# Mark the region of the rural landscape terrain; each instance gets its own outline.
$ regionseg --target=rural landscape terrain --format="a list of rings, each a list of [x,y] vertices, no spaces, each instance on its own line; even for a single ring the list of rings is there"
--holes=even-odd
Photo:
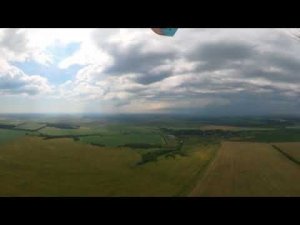
[[[0,196],[202,196],[300,196],[300,118],[291,116],[273,117],[203,117],[159,114],[113,115],[76,114],[68,115],[44,114],[0,114]]]
[[[300,196],[300,28],[184,28],[167,28],[0,28],[0,197],[28,196],[65,197],[79,196],[120,197],[254,197],[258,196],[281,197]]]

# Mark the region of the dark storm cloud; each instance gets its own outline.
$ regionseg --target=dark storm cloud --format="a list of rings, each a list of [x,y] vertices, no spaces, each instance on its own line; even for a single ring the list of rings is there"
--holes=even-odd
[[[195,61],[199,61],[203,63],[202,65],[198,67],[198,71],[214,70],[222,68],[229,68],[235,65],[237,61],[239,62],[248,59],[252,57],[256,54],[254,47],[246,43],[240,42],[217,41],[219,42],[207,43],[202,44],[198,47],[187,56],[189,60]]]
[[[285,97],[281,95],[277,92],[267,93],[260,93],[245,91],[237,93],[209,94],[204,94],[192,97],[188,97],[194,101],[198,98],[210,98],[213,100],[214,98],[222,96],[223,99],[231,100],[225,104],[211,104],[205,107],[197,107],[197,105],[188,107],[176,107],[175,103],[173,107],[166,109],[166,111],[180,113],[189,113],[201,115],[218,116],[241,116],[245,115],[280,114],[297,114],[299,110],[300,106],[299,102],[297,97]]]
[[[144,85],[144,88],[133,88],[125,91],[130,92],[132,102],[135,98],[149,101],[170,103],[169,111],[186,112],[190,111],[211,114],[226,114],[230,115],[271,113],[272,112],[293,112],[300,111],[300,93],[296,87],[300,84],[300,48],[295,50],[293,40],[281,34],[250,40],[246,38],[237,40],[233,38],[226,38],[216,41],[205,40],[197,42],[189,51],[178,51],[163,53],[143,52],[143,42],[122,48],[116,44],[106,46],[105,50],[113,57],[114,61],[104,72],[110,75],[134,74],[130,81]],[[176,74],[175,69],[171,69],[156,73],[152,69],[182,59],[187,63],[192,62],[199,63],[193,71],[189,70],[187,74]],[[174,80],[174,84],[168,85],[169,80],[165,79],[172,76],[178,76],[175,80],[170,79],[171,84]],[[214,104],[204,105],[210,98]],[[199,105],[192,103],[199,101]],[[158,85],[165,82],[166,85]],[[200,104],[203,98],[204,104]],[[181,104],[186,107],[177,106]],[[182,82],[179,81],[182,75]]]
[[[168,60],[174,60],[177,55],[173,52],[166,52],[168,53],[160,52],[162,53],[150,52],[145,53],[141,50],[143,50],[144,44],[139,42],[139,44],[135,44],[123,50],[118,44],[105,45],[105,50],[113,57],[114,61],[112,65],[107,67],[103,72],[112,75],[119,75],[131,73],[136,74],[135,82],[142,84],[150,84],[164,79],[172,75],[172,71],[161,73],[153,73],[150,71],[162,64]]]
[[[175,52],[159,53],[144,53],[142,50],[144,44],[139,43],[128,47],[126,50],[115,44],[106,45],[105,50],[114,58],[114,63],[103,71],[106,73],[113,75],[120,75],[128,73],[132,73],[137,74],[134,80],[135,82],[146,85],[164,80],[164,79],[173,75],[171,70],[158,73],[150,72],[155,68],[161,65],[168,60],[173,60],[178,59],[181,55]],[[256,54],[251,45],[240,42],[238,43],[225,41],[227,42],[208,43],[199,47],[188,56],[188,59],[192,61],[199,61],[205,63],[195,69],[199,72],[212,71],[218,69],[231,69],[235,67],[240,67],[240,61],[249,59]]]
[[[219,108],[221,107],[215,107],[215,109],[211,109],[209,113],[216,114],[221,113],[217,111],[221,109],[223,114],[234,115],[244,115],[267,114],[273,114],[288,113],[293,114],[298,113],[299,108],[299,104],[297,104],[297,97],[285,97],[281,95],[277,90],[271,93],[259,93],[243,92],[238,95],[229,95],[226,97],[232,100],[226,107]]]
[[[202,45],[193,52],[190,55],[190,59],[208,61],[219,61],[238,60],[242,59],[247,58],[253,54],[252,47],[253,49],[253,47],[245,43],[239,42],[238,44],[237,42],[219,41],[220,42],[209,43]]]
[[[140,84],[146,85],[160,81],[172,75],[171,74],[170,72],[169,74],[163,73],[155,74],[147,73],[145,74],[141,74],[136,76],[136,78],[134,78],[134,81]]]
[[[200,47],[188,56],[192,61],[198,61],[204,63],[197,67],[196,71],[200,72],[229,69],[231,70],[235,70],[240,77],[257,77],[266,78],[272,81],[281,81],[283,82],[300,81],[299,70],[300,72],[300,60],[293,55],[289,55],[275,51],[273,52],[264,53],[259,51],[249,44],[240,42],[239,43],[224,41],[220,41],[215,43],[210,43]],[[271,67],[280,69],[280,71],[267,70],[271,68]]]
[[[104,72],[106,72],[112,74],[138,73],[141,73],[146,72],[154,68],[154,66],[160,65],[163,62],[168,59],[172,59],[174,58],[174,54],[170,53],[149,53],[145,54],[139,51],[141,46],[135,46],[130,49],[130,50],[122,52],[117,49],[111,50],[110,53],[113,57],[114,59],[114,63],[113,65],[108,67]]]
[[[260,78],[265,78],[273,82],[296,83],[300,82],[300,58],[295,57],[281,53],[276,52],[272,53],[261,53],[257,52],[256,57],[249,59],[250,65],[244,65],[238,67],[240,68],[235,68],[240,77],[247,78],[253,78],[251,77]]]
[[[250,77],[260,78],[266,78],[267,80],[274,81],[282,82],[287,83],[298,81],[300,81],[300,77],[293,73],[289,73],[286,71],[278,72],[280,71],[266,71],[263,68],[259,69],[252,69],[244,70],[240,71],[243,72],[240,74],[246,78],[252,78]]]
[[[237,78],[264,78],[271,81],[289,83],[300,82],[300,57],[290,54],[279,52],[274,48],[274,51],[262,52],[247,43],[238,42],[218,41],[219,42],[205,44],[199,47],[188,56],[190,60],[201,62],[201,64],[195,70],[201,77],[201,73],[208,71],[212,72],[217,70],[221,71],[228,70],[232,70],[231,74],[228,74],[229,77],[234,76]],[[206,85],[209,85],[209,78],[206,83]],[[283,43],[283,40],[279,41]]]
[[[276,54],[271,54],[267,56],[267,60],[273,64],[284,70],[291,72],[295,72],[299,73],[300,69],[300,58],[295,58],[295,56],[288,55],[284,54],[278,54],[274,53]]]

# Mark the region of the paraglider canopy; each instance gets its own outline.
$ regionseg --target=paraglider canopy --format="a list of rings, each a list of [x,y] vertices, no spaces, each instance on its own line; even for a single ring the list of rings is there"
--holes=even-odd
[[[154,32],[160,35],[167,36],[174,36],[177,30],[177,28],[151,28]]]

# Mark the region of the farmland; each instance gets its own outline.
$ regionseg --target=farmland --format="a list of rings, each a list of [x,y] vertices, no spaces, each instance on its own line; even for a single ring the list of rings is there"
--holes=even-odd
[[[115,147],[133,143],[145,143],[155,145],[161,145],[162,141],[160,135],[156,134],[125,134],[121,135],[113,135],[93,136],[89,136],[80,138],[80,142],[81,141],[85,143],[98,144],[106,146]]]
[[[8,142],[13,140],[24,135],[26,133],[23,131],[10,130],[4,129],[0,129],[0,144]]]
[[[259,143],[235,142],[224,142],[219,152],[217,157],[202,179],[191,193],[192,196],[300,196],[300,184],[299,179],[300,171],[300,167],[284,157],[281,153],[273,149],[271,145]]]
[[[42,129],[44,127],[46,127],[46,124],[38,123],[31,122],[29,123],[23,123],[15,127],[17,128],[14,129],[23,130],[32,131],[36,131]]]
[[[187,156],[177,156],[173,158],[169,158],[161,157],[156,163],[149,163],[142,166],[135,165],[140,159],[140,154],[127,148],[103,148],[75,142],[70,139],[60,139],[44,140],[38,137],[24,137],[15,142],[1,146],[0,159],[1,183],[0,196],[111,196],[177,196],[189,191],[189,189],[198,178],[199,174],[213,156],[216,148],[209,148],[202,146],[196,146],[190,150]]]
[[[300,143],[298,142],[292,142],[290,143],[276,143],[275,146],[281,150],[283,152],[294,159],[294,161],[299,162],[300,164]]]
[[[297,179],[300,175],[299,155],[300,131],[297,127],[300,122],[297,118],[198,118],[170,116],[131,115],[101,117],[85,115],[66,116],[28,115],[1,117],[0,129],[0,196],[300,196],[300,183]]]
[[[270,128],[256,127],[242,127],[234,126],[218,125],[206,125],[202,126],[198,129],[205,130],[224,130],[237,131],[248,130],[261,131],[270,130],[274,130],[274,128]]]

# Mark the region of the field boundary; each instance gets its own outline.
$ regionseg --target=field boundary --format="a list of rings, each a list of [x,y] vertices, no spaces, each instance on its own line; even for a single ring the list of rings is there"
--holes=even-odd
[[[300,161],[293,157],[287,153],[285,152],[277,146],[272,144],[272,147],[283,155],[291,161],[299,165],[300,165]]]
[[[213,154],[212,158],[204,165],[200,168],[199,169],[193,178],[193,180],[185,185],[184,186],[176,195],[177,196],[185,195],[187,196],[191,196],[191,192],[192,194],[194,190],[203,179],[206,175],[207,172],[211,167],[214,163],[216,159],[218,154],[221,147],[221,144],[215,147],[217,148],[213,150],[215,151]],[[193,183],[193,184],[190,183],[194,182]],[[191,186],[190,188],[188,187]]]
[[[194,194],[194,193],[197,188],[202,182],[212,169],[214,168],[215,164],[216,161],[219,156],[221,147],[222,147],[222,143],[221,143],[214,154],[214,155],[210,161],[206,166],[202,172],[202,173],[199,174],[198,180],[188,194],[188,197],[193,197],[198,196]]]

